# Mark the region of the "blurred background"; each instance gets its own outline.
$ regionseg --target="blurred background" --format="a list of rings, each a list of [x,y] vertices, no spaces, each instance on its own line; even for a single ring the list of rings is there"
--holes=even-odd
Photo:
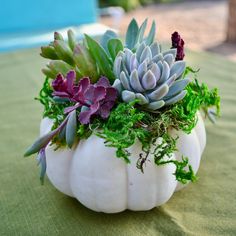
[[[118,5],[125,9],[126,12],[117,26],[123,34],[127,26],[127,23],[134,17],[140,22],[147,17],[149,18],[149,27],[151,23],[150,20],[154,19],[157,23],[157,37],[159,41],[169,42],[171,32],[178,31],[182,35],[188,48],[201,51],[203,50],[218,53],[232,60],[236,61],[236,0],[156,0],[109,0],[111,1],[100,0],[100,6],[106,6],[109,4],[114,5]],[[107,25],[112,26],[112,21],[107,17],[103,17],[100,21]]]
[[[179,31],[184,39],[187,47],[193,50],[213,52],[230,59],[236,61],[236,0],[66,0],[68,1],[60,0],[56,1],[50,0],[33,1],[29,0],[24,0],[18,1],[16,0],[2,1],[0,11],[0,52],[5,52],[15,50],[22,48],[35,47],[46,44],[52,40],[52,32],[56,30],[65,34],[68,27],[71,28],[76,32],[78,38],[81,38],[84,32],[94,35],[100,35],[109,27],[118,30],[122,35],[131,19],[135,17],[140,24],[145,18],[149,18],[149,27],[152,20],[156,20],[158,29],[157,38],[160,41],[169,42],[171,33],[175,31]]]

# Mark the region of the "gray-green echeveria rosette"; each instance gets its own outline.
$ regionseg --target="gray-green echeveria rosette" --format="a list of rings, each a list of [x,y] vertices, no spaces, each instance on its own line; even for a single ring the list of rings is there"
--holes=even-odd
[[[136,99],[138,100],[138,104],[142,106],[149,111],[154,112],[164,106],[173,104],[183,99],[186,94],[185,87],[191,80],[187,78],[182,78],[186,65],[184,61],[175,61],[176,53],[176,49],[171,49],[162,53],[159,45],[157,42],[153,42],[150,46],[143,42],[137,47],[136,52],[132,52],[130,49],[126,48],[122,51],[120,51],[116,57],[113,68],[116,79],[113,85],[118,91],[123,101],[128,103]]]

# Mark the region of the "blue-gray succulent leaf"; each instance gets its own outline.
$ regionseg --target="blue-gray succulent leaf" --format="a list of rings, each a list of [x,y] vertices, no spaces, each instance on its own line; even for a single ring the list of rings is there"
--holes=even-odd
[[[140,58],[142,53],[146,46],[147,45],[143,42],[144,43],[141,43],[137,49],[136,53],[136,57],[139,62],[140,62]]]
[[[161,76],[161,71],[157,64],[153,63],[150,69],[154,75],[156,79],[157,83],[158,82]]]
[[[130,77],[130,82],[131,86],[135,91],[139,92],[143,92],[145,91],[140,82],[138,72],[136,69],[132,71]]]
[[[151,44],[150,47],[152,53],[152,57],[154,57],[160,53],[160,51],[159,44],[156,42],[155,42]]]
[[[118,38],[117,34],[113,31],[111,30],[107,30],[103,35],[101,38],[100,42],[101,46],[105,49],[107,53],[109,53],[107,45],[109,40],[112,39]]]
[[[125,71],[124,72],[127,77],[130,73],[129,70],[130,69],[126,67],[126,62],[123,57],[121,64],[121,71]]]
[[[135,93],[127,90],[123,90],[125,91],[122,91],[121,97],[122,95],[122,100],[127,103],[131,102],[131,101],[135,100],[136,96]]]
[[[177,50],[175,47],[174,49],[170,49],[166,51],[162,52],[163,56],[167,55],[168,54],[172,54],[175,59],[177,54]]]
[[[216,122],[217,113],[216,113],[214,108],[208,108],[207,111],[207,116],[213,124],[214,123]]]
[[[133,70],[138,68],[138,62],[134,53],[131,57],[130,62],[130,72],[134,71]]]
[[[175,59],[173,55],[172,54],[168,54],[164,56],[164,60],[168,63],[169,67],[171,67],[175,61]]]
[[[191,80],[187,78],[185,79],[183,79],[175,81],[172,86],[171,86],[167,95],[166,96],[167,98],[172,97],[176,95],[182,91],[188,84]]]
[[[66,135],[65,137],[66,133],[66,126],[62,128],[58,134],[58,137],[57,137],[59,141],[65,140]]]
[[[124,61],[125,61],[124,65],[125,65],[127,70],[130,72],[130,61],[133,54],[132,51],[127,48],[125,48],[124,51],[125,52],[124,57]]]
[[[130,49],[126,48],[125,47],[124,52],[125,60],[128,60],[129,61],[131,57],[133,54],[133,53]]]
[[[156,79],[154,74],[153,74],[151,70],[148,70],[144,75],[141,80],[141,83],[142,85],[145,90],[150,90],[155,88],[156,86]]]
[[[156,25],[154,20],[152,23],[152,25],[148,35],[145,40],[145,41],[147,45],[151,45],[153,42],[155,37],[156,29]]]
[[[152,92],[148,94],[147,93],[148,99],[149,97],[152,101],[156,101],[161,99],[167,94],[169,90],[169,86],[165,83],[163,84],[155,90]]]
[[[138,67],[138,72],[139,78],[142,78],[147,71],[147,62],[145,59],[145,61],[141,63]]]
[[[70,149],[72,147],[75,141],[76,137],[77,120],[76,110],[74,110],[69,114],[69,118],[68,121],[66,125],[66,142]]]
[[[152,58],[152,62],[156,63],[160,62],[163,62],[164,60],[164,58],[162,54],[160,53],[156,55]]]
[[[141,63],[145,60],[147,60],[148,64],[152,59],[152,54],[151,50],[149,46],[146,46],[141,55],[140,58],[139,62]]]
[[[124,89],[128,90],[132,90],[130,86],[129,80],[124,71],[123,70],[120,74],[120,79],[121,83],[124,88]]]
[[[149,103],[149,101],[144,95],[140,93],[136,93],[136,99],[138,99],[138,104],[140,105],[144,105]]]
[[[118,79],[116,79],[113,84],[112,87],[113,87],[117,90],[120,95],[123,89],[122,88],[122,86],[121,81]]]
[[[40,180],[42,184],[44,183],[44,179],[46,172],[47,165],[46,160],[46,155],[45,148],[44,148],[40,150],[38,154],[36,159],[37,161],[37,165],[40,165],[41,170],[40,171]]]
[[[140,27],[137,35],[136,42],[137,43],[141,43],[143,40],[144,34],[147,24],[147,19],[145,19],[145,20]]]
[[[159,109],[165,105],[165,102],[162,100],[158,101],[149,103],[149,105],[147,105],[147,109],[152,110],[154,111]]]
[[[136,41],[137,36],[139,29],[138,25],[135,19],[132,19],[132,20],[129,25],[126,33],[126,40],[125,40],[127,48],[132,49],[134,48]]]
[[[169,98],[170,99],[165,100],[165,105],[171,105],[178,102],[184,98],[187,92],[188,91],[184,90],[182,91],[178,94],[173,97]]]
[[[161,61],[160,60],[157,64],[162,74],[163,66],[163,62]]]
[[[170,69],[168,63],[164,61],[162,65],[163,65],[161,76],[160,80],[157,82],[160,84],[164,83],[169,77],[170,75]]]
[[[176,74],[175,74],[170,77],[169,78],[166,82],[166,83],[170,88],[172,86],[176,79]]]
[[[184,72],[186,67],[186,63],[183,61],[178,61],[176,62],[175,62],[171,68],[170,72],[170,76],[173,76],[171,75],[176,74],[177,79],[181,78],[180,77]]]
[[[116,77],[118,78],[121,72],[121,67],[122,57],[121,56],[117,56],[114,62],[113,69],[113,71]]]

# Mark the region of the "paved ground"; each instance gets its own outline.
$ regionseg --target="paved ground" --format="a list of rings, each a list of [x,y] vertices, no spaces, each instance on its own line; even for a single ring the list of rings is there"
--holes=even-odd
[[[186,43],[187,47],[193,50],[206,50],[221,54],[228,58],[236,61],[236,45],[232,45],[224,43],[227,23],[227,14],[228,12],[226,0],[199,0],[191,1],[189,0],[178,3],[166,4],[156,4],[141,8],[124,15],[120,23],[119,28],[122,34],[123,34],[128,24],[133,17],[136,18],[139,23],[148,17],[149,19],[149,27],[153,18],[157,22],[158,28],[157,38],[161,41],[170,42],[170,36],[173,31],[177,31],[180,32]],[[112,26],[114,23],[110,17],[101,18],[102,23]]]

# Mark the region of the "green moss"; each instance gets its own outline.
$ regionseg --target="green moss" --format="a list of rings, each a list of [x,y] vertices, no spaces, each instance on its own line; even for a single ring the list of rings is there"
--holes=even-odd
[[[99,137],[104,138],[106,146],[113,147],[117,148],[116,154],[118,158],[123,158],[126,162],[130,162],[129,157],[130,153],[128,152],[127,148],[133,145],[137,139],[141,140],[145,146],[144,140],[150,135],[148,131],[142,127],[141,123],[145,115],[144,113],[137,110],[134,106],[135,102],[128,104],[124,103],[120,103],[111,113],[107,121],[101,125],[101,131],[96,133]]]

